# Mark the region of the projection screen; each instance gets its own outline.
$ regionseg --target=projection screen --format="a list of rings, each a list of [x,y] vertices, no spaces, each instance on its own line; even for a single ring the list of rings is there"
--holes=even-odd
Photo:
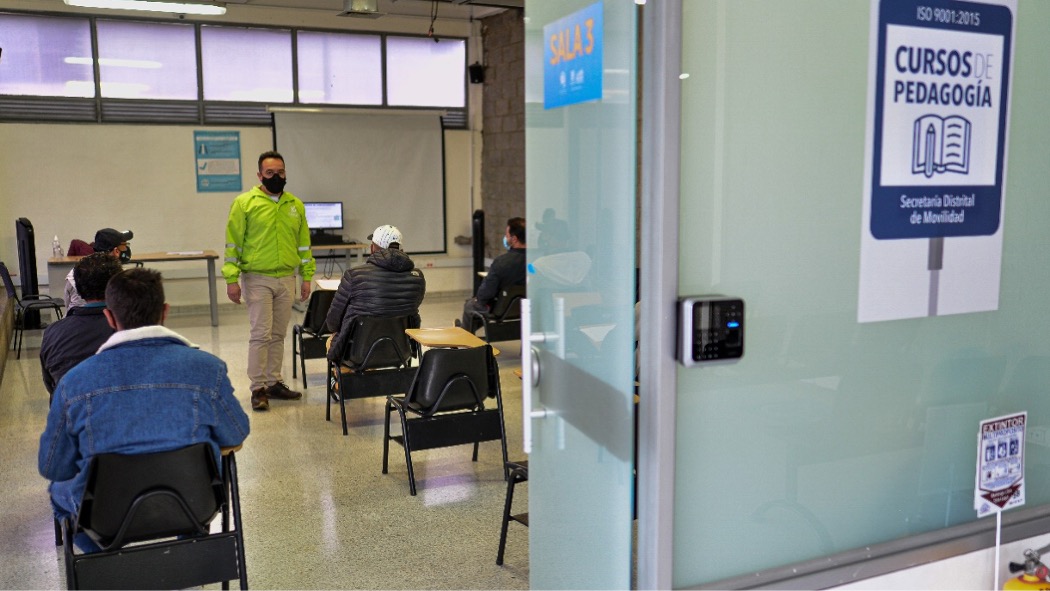
[[[414,253],[437,253],[446,251],[445,229],[443,137],[440,116],[433,114],[358,114],[291,112],[275,112],[276,149],[284,156],[288,177],[288,190],[304,201],[342,201],[344,205],[344,238],[361,242],[379,225],[390,224],[397,226],[404,235],[404,250]]]

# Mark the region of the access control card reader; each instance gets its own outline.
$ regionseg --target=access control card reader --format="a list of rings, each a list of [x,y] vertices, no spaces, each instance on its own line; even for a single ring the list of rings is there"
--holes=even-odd
[[[744,303],[742,299],[716,295],[683,297],[679,300],[678,359],[684,366],[692,366],[707,362],[736,359],[742,357],[744,348]]]

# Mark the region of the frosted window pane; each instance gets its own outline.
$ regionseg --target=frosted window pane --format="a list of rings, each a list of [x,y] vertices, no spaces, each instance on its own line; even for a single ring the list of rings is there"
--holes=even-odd
[[[392,106],[420,106],[465,107],[465,72],[466,68],[465,41],[461,39],[444,39],[436,43],[430,38],[387,37],[387,103]]]
[[[0,94],[70,97],[95,97],[89,20],[80,18],[41,17],[16,15],[0,15],[0,40],[3,48],[2,65],[0,76]]]
[[[332,33],[300,32],[297,37],[297,46],[299,101],[303,103],[324,103],[382,105],[382,64],[381,37],[374,35],[356,35]]]
[[[291,33],[287,30],[206,26],[201,26],[201,37],[204,99],[213,101],[292,102],[293,96],[291,47]]]
[[[195,36],[193,25],[99,20],[97,24],[100,67],[101,95],[107,98],[129,98],[194,100],[198,98],[197,86]]]

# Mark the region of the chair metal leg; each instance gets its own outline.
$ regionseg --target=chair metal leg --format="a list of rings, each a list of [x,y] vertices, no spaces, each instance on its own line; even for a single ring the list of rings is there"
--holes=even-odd
[[[510,472],[510,476],[508,480],[505,504],[498,551],[496,562],[497,565],[502,565],[504,560],[504,555],[509,524],[511,521],[516,520],[527,526],[527,517],[516,519],[511,514],[514,490],[517,484],[528,480],[527,467],[524,463],[510,462],[509,461],[504,464],[506,470]]]
[[[303,387],[305,390],[307,387],[307,376],[306,372],[304,351],[303,349],[302,334],[300,333],[298,338],[299,342],[299,357],[300,367],[302,375]],[[294,366],[293,371],[294,373]]]
[[[342,427],[343,435],[348,437],[348,428],[345,405],[345,401],[346,395],[343,385],[341,383],[340,387],[339,398]]]
[[[407,422],[404,410],[398,409],[401,416],[403,445],[405,454],[411,496],[416,496],[416,486],[412,461],[411,456],[411,444]]]
[[[514,478],[508,480],[500,537],[496,561],[496,565],[503,565],[506,542],[509,524],[511,520],[511,513],[514,489],[516,482]]]
[[[293,380],[297,377],[296,373],[297,369],[296,359],[298,354],[297,346],[300,342],[299,333],[293,329],[292,344],[292,356]],[[305,374],[304,377],[305,380]],[[305,388],[305,382],[304,385]]]
[[[383,457],[382,466],[382,474],[388,474],[388,463],[390,436],[390,419],[391,411],[393,407],[392,403],[388,399],[385,410],[384,437]]]

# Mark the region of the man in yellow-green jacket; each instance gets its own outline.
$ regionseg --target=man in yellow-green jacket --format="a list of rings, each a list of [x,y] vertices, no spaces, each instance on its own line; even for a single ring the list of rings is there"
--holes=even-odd
[[[225,257],[222,272],[227,283],[227,295],[235,304],[240,304],[243,297],[247,305],[250,327],[249,351],[247,372],[251,383],[251,403],[253,411],[269,410],[269,399],[297,400],[303,393],[292,390],[285,384],[281,375],[285,340],[296,289],[295,280],[297,272],[302,280],[298,295],[303,302],[309,297],[315,264],[310,248],[310,237],[303,204],[296,196],[284,191],[286,176],[284,159],[278,152],[268,151],[260,155],[257,174],[261,184],[236,198],[232,204],[226,230]]]

